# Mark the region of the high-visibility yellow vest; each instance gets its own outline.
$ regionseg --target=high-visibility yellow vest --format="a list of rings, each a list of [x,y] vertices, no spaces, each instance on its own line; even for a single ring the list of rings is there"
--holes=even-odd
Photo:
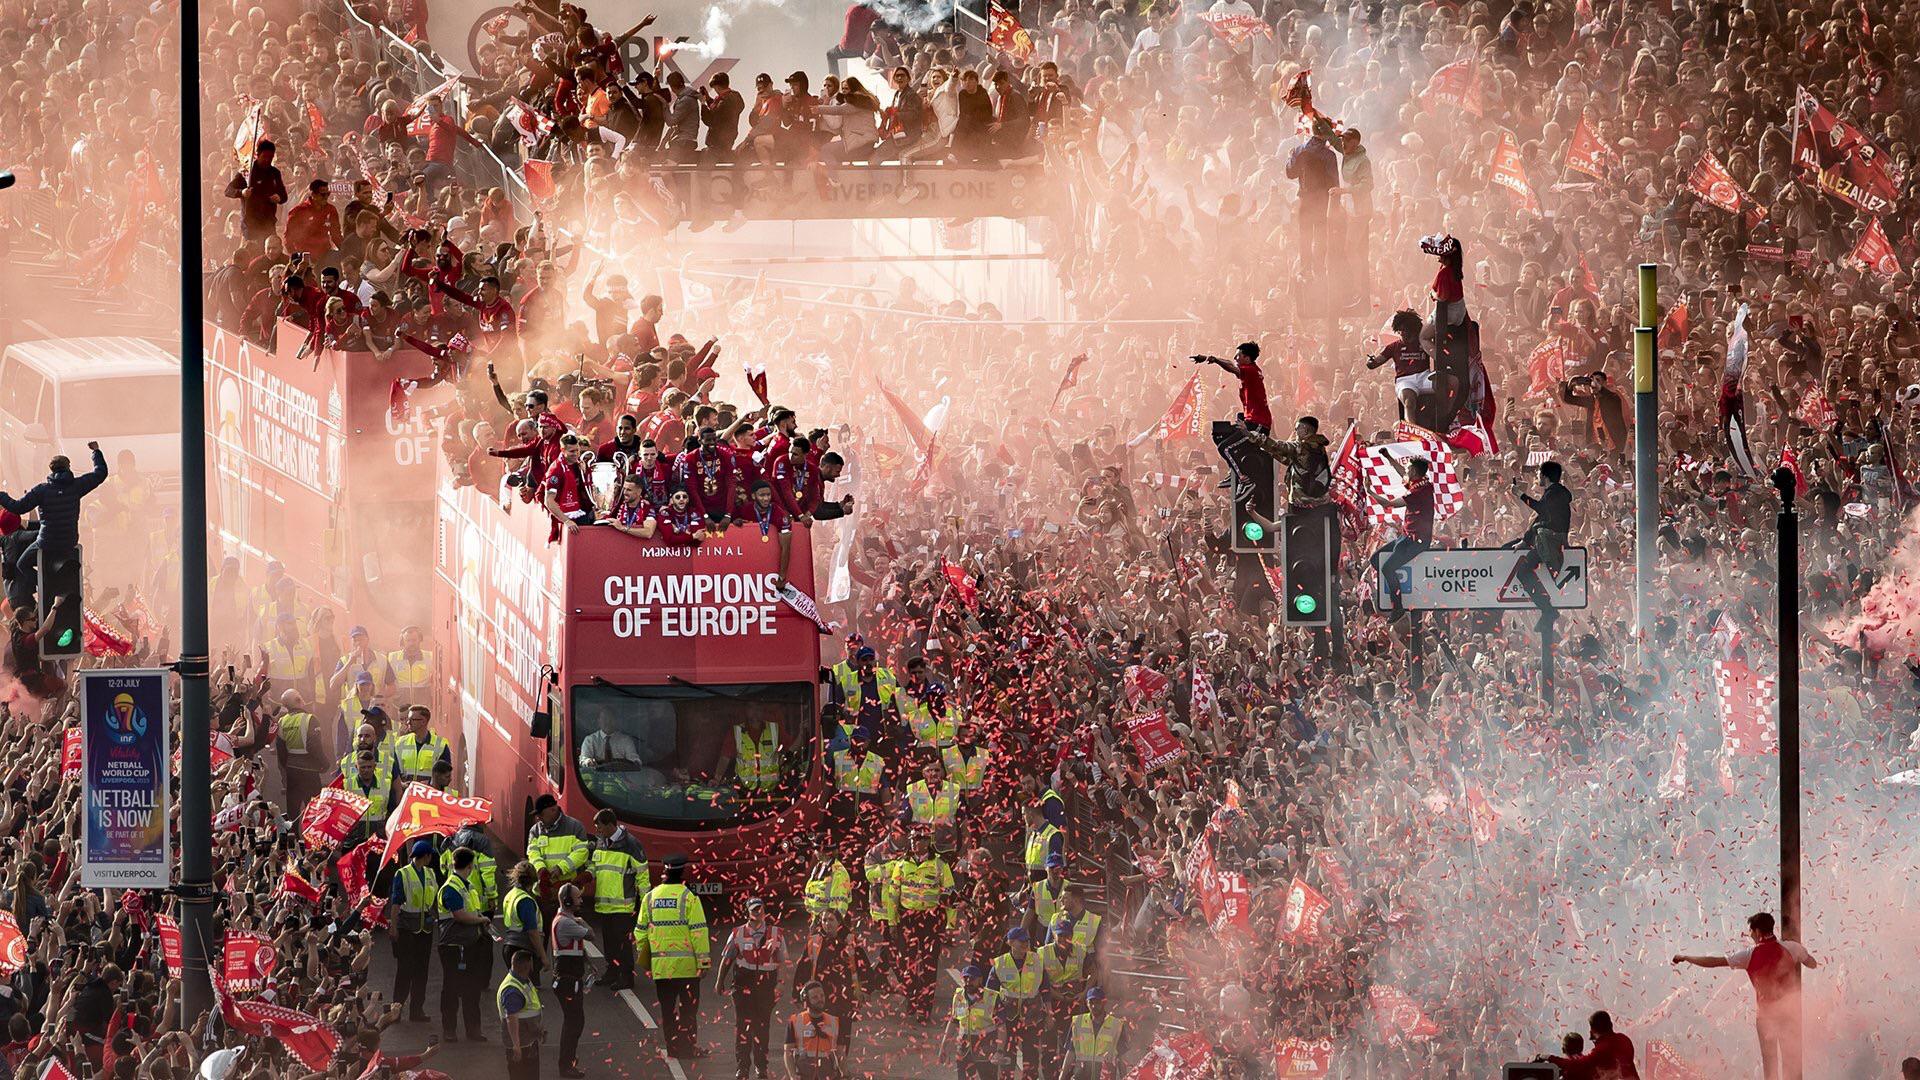
[[[1073,924],[1070,936],[1076,948],[1084,955],[1091,952],[1101,921],[1101,916],[1090,911],[1084,911]]]
[[[473,862],[469,869],[469,881],[472,892],[467,898],[468,909],[484,915],[492,913],[498,898],[496,881],[497,865],[493,856],[483,853],[476,849]],[[453,858],[456,848],[450,845],[442,853],[442,871],[451,879],[458,876],[453,873]]]
[[[937,793],[931,791],[923,779],[908,786],[907,797],[914,824],[943,826],[952,824],[956,816],[959,794],[958,789],[949,783],[943,785]]]
[[[266,644],[265,649],[268,659],[268,674],[271,679],[281,684],[307,689],[312,687],[313,655],[311,647],[304,641],[297,641],[290,646],[276,638]]]
[[[916,862],[910,859],[900,859],[891,864],[891,877],[898,893],[900,906],[904,911],[919,912],[933,910],[938,907],[943,893],[953,888],[954,881],[951,870],[944,860],[936,855],[924,861]]]
[[[904,703],[900,709],[919,746],[943,749],[955,743],[962,715],[956,703],[948,702],[943,714],[938,714],[924,701],[902,691],[900,696]]]
[[[392,775],[394,741],[389,734],[378,741],[374,749],[378,767]],[[339,762],[339,766],[342,776],[351,776],[356,768],[356,758],[361,749],[356,745],[343,755]]]
[[[650,975],[654,978],[698,978],[710,953],[709,931],[703,909],[698,898],[682,883],[663,883],[650,890],[638,913],[635,936],[645,935],[650,955]]]
[[[537,1018],[541,1012],[541,1000],[536,988],[509,973],[504,978],[496,992],[496,1007],[503,1021],[507,1019],[504,1003],[504,995],[507,989],[512,988],[518,990],[523,996],[525,1004],[521,1011],[514,1015],[523,1020],[531,1020]]]
[[[1035,914],[1043,927],[1052,928],[1061,911],[1060,895],[1066,883],[1064,878],[1059,886],[1050,888],[1047,880],[1043,879],[1032,884]]]
[[[446,922],[452,921],[452,909],[447,906],[443,898],[444,890],[452,889],[460,901],[460,909],[481,915],[476,905],[476,891],[472,883],[457,872],[449,872],[441,883],[442,897],[437,897],[436,909],[439,921]]]
[[[750,790],[760,791],[772,789],[778,782],[780,777],[778,730],[774,724],[766,724],[757,740],[748,735],[744,727],[736,724],[733,732],[735,747],[735,777],[740,784]]]
[[[959,746],[949,746],[942,751],[942,758],[949,780],[963,792],[977,790],[983,785],[988,756],[984,747],[974,747],[974,753],[969,756],[962,754]]]
[[[410,914],[429,915],[438,910],[437,898],[438,884],[431,869],[418,867],[410,863],[400,868],[397,873],[402,886],[401,912]]]
[[[1066,956],[1062,957],[1059,943],[1052,943],[1040,950],[1044,964],[1044,970],[1049,982],[1054,985],[1071,984],[1078,981],[1084,974],[1086,954],[1067,940]]]
[[[533,899],[533,895],[517,885],[509,890],[503,901],[503,914],[505,930],[505,943],[523,948],[532,948],[531,942],[544,934],[536,901],[535,916],[533,923],[526,923],[520,916],[520,900]]]
[[[830,867],[814,866],[804,888],[804,906],[808,916],[817,916],[828,909],[844,915],[849,908],[851,892],[850,874],[843,863],[836,859]]]
[[[898,890],[892,880],[890,869],[892,863],[888,862],[865,866],[864,874],[870,885],[869,914],[876,921],[889,924],[897,921],[899,908]]]
[[[340,718],[342,723],[350,733],[355,730],[359,724],[363,722],[362,711],[369,706],[356,693],[348,692],[342,697],[340,705]]]
[[[309,712],[288,712],[279,717],[278,735],[289,754],[302,755],[309,753],[309,739],[311,734],[313,717]]]
[[[598,913],[634,913],[638,898],[650,890],[650,874],[646,862],[624,851],[596,846],[589,856],[589,865],[594,881],[594,910]],[[630,875],[634,881],[634,890],[629,893],[625,884]]]
[[[398,772],[402,780],[414,780],[429,781],[433,766],[445,753],[450,757],[450,745],[447,740],[430,731],[423,740],[409,732],[395,740],[393,752]]]
[[[1024,859],[1025,865],[1029,871],[1044,871],[1046,858],[1051,852],[1053,837],[1061,833],[1061,829],[1048,822],[1042,828],[1029,831],[1026,839]]]
[[[885,765],[884,760],[878,754],[868,751],[864,760],[856,766],[850,750],[838,750],[833,753],[832,758],[836,785],[839,790],[864,794],[874,794],[878,792]]]
[[[1024,964],[1016,961],[1010,952],[1002,954],[993,961],[992,970],[999,983],[999,991],[1004,998],[1019,1001],[1026,1001],[1037,997],[1040,991],[1044,964],[1034,952],[1029,951]]]
[[[352,771],[344,775],[342,782],[344,788],[369,800],[369,805],[363,816],[363,821],[374,822],[385,819],[389,808],[389,794],[393,777],[383,761],[376,765],[375,777],[371,785],[364,786],[360,783],[357,763]]]
[[[955,990],[952,1005],[951,1015],[961,1035],[979,1035],[993,1027],[995,1011],[999,995],[993,990],[983,989],[977,998],[969,1000],[965,986]]]
[[[1082,1063],[1110,1064],[1117,1062],[1119,1039],[1123,1025],[1120,1016],[1111,1012],[1096,1029],[1091,1013],[1078,1013],[1072,1019],[1072,1047],[1075,1058]]]
[[[408,660],[403,649],[389,652],[385,657],[397,688],[404,690],[425,689],[429,684],[432,653],[423,649],[419,659]]]
[[[864,701],[861,675],[856,668],[848,667],[839,673],[838,681],[848,714],[856,718],[864,706]],[[875,667],[874,676],[878,704],[883,708],[895,702],[898,694],[898,685],[892,672],[886,668]]]
[[[573,876],[586,866],[588,859],[587,845],[579,837],[564,833],[545,835],[529,835],[527,857],[536,870],[565,878]]]

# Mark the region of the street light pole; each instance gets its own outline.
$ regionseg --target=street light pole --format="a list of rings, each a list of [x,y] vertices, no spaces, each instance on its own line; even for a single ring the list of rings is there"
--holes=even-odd
[[[1780,496],[1780,510],[1777,520],[1777,572],[1778,580],[1777,629],[1778,646],[1777,721],[1779,771],[1781,920],[1780,936],[1787,941],[1801,941],[1801,783],[1799,695],[1800,671],[1800,615],[1799,526],[1794,502],[1798,481],[1793,471],[1782,466],[1773,473],[1772,482]],[[1795,1046],[1800,1045],[1804,1030],[1800,995],[1791,995],[1791,1039]],[[1799,1080],[1798,1070],[1783,1080]]]
[[[1656,538],[1659,526],[1659,499],[1658,446],[1659,442],[1657,329],[1659,320],[1656,265],[1641,263],[1638,273],[1640,326],[1634,331],[1634,431],[1635,459],[1634,478],[1636,507],[1635,550],[1636,557],[1635,630],[1637,649],[1643,658],[1647,655],[1651,639],[1654,579],[1657,567]]]
[[[181,248],[181,478],[182,639],[176,668],[182,683],[181,725],[180,878],[176,890],[183,904],[180,921],[183,941],[182,1028],[212,1008],[211,961],[220,951],[213,937],[213,905],[208,604],[204,370],[204,304],[201,167],[200,13],[198,0],[181,0],[180,128]]]

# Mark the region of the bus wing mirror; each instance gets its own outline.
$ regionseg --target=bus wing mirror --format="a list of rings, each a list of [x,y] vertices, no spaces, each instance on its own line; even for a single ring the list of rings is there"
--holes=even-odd
[[[552,719],[550,711],[544,707],[532,713],[530,719],[530,728],[532,737],[545,740],[551,737],[552,729]]]

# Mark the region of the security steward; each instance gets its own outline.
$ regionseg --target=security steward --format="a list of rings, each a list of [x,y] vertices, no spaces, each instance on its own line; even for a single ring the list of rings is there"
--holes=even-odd
[[[749,713],[743,723],[734,725],[730,743],[724,747],[713,774],[722,781],[730,778],[742,794],[751,797],[769,794],[778,786],[781,778],[781,752],[779,727],[757,713]]]
[[[545,968],[545,921],[534,893],[539,877],[530,862],[523,861],[515,865],[511,874],[511,885],[501,905],[505,932],[502,939],[502,949],[509,967],[517,952],[531,952],[534,957],[534,972]]]
[[[1086,1010],[1075,1015],[1072,1021],[1067,1060],[1062,1075],[1073,1080],[1113,1080],[1119,1076],[1120,1065],[1125,1048],[1126,1026],[1124,1020],[1109,1009],[1104,991],[1097,986],[1088,988],[1084,996]]]
[[[1043,965],[1043,978],[1048,1006],[1047,1034],[1042,1044],[1043,1055],[1049,1059],[1045,1068],[1045,1075],[1055,1076],[1058,1055],[1070,1032],[1074,1009],[1082,999],[1090,977],[1086,955],[1072,940],[1070,928],[1063,922],[1052,929],[1051,937],[1037,951]]]
[[[508,1080],[539,1080],[539,1050],[543,1035],[541,1020],[542,1003],[534,975],[534,953],[522,949],[514,953],[509,963],[509,971],[496,990],[496,1005],[503,1024]]]
[[[951,1060],[955,1063],[957,1080],[991,1080],[997,1076],[998,1040],[994,1037],[999,1020],[999,994],[986,986],[987,972],[977,964],[968,964],[962,970],[962,985],[954,991],[947,1028],[942,1039],[941,1061]],[[950,1059],[946,1051],[950,1035],[953,1039],[954,1052]]]
[[[431,783],[434,768],[437,763],[445,762],[451,776],[451,747],[447,740],[431,731],[431,712],[425,705],[412,705],[407,708],[405,715],[408,731],[394,740],[393,752],[398,783],[403,787],[409,782]]]
[[[1062,909],[1061,897],[1068,884],[1065,874],[1065,858],[1057,854],[1048,854],[1044,860],[1045,876],[1030,886],[1032,909],[1037,925],[1030,928],[1030,932],[1051,928],[1058,919]]]
[[[638,900],[651,888],[650,874],[644,849],[628,830],[621,827],[613,810],[604,808],[595,813],[591,829],[593,838],[588,863],[593,883],[593,924],[605,946],[608,969],[605,985],[613,992],[634,987],[633,955],[634,930]]]
[[[898,716],[898,682],[890,670],[878,667],[876,650],[864,645],[854,651],[852,669],[839,670],[832,688],[833,699],[849,727],[865,730],[876,743],[883,757],[893,758],[893,724],[888,724],[889,718]]]
[[[722,949],[722,957],[714,981],[715,991],[733,996],[736,1016],[735,1053],[738,1078],[746,1080],[755,1069],[764,1078],[768,1072],[770,1021],[777,998],[780,972],[788,954],[780,928],[769,921],[764,901],[756,897],[744,901],[746,921],[733,929]]]
[[[468,909],[489,920],[500,908],[497,862],[493,854],[492,842],[479,824],[461,827],[442,849],[442,882],[454,872],[453,860],[461,847],[471,850],[473,861],[466,878],[470,888],[471,903]],[[482,927],[479,941],[469,959],[476,1000],[493,981],[494,959],[494,929],[490,921]]]
[[[342,778],[342,788],[368,799],[368,807],[345,839],[344,846],[355,846],[384,823],[392,804],[392,777],[373,749],[362,749],[356,753],[353,770]]]
[[[711,965],[711,944],[704,910],[699,900],[683,882],[689,863],[684,855],[672,855],[663,862],[662,882],[652,887],[638,909],[635,937],[645,951],[649,973],[653,980],[660,1005],[663,1040],[669,1056],[683,1060],[705,1055],[698,1043],[698,1008],[700,975]]]
[[[1046,878],[1046,863],[1049,856],[1058,855],[1064,859],[1064,833],[1060,827],[1045,819],[1041,806],[1035,803],[1028,803],[1023,808],[1025,834],[1023,862],[1030,882],[1036,882]]]
[[[424,1011],[425,994],[434,947],[434,931],[438,910],[439,876],[434,867],[435,853],[432,839],[422,838],[412,842],[410,862],[398,870],[393,878],[390,897],[395,913],[389,925],[396,965],[393,995],[395,1003],[407,1002],[409,1020],[417,1022],[429,1019]]]
[[[946,927],[943,901],[955,891],[955,880],[949,864],[933,850],[931,831],[923,827],[913,828],[909,855],[892,862],[889,873],[900,905],[899,951],[900,971],[905,987],[908,1012],[924,1022],[930,1017],[939,970],[940,953]]]
[[[319,791],[326,768],[316,732],[314,718],[298,691],[290,689],[280,695],[281,711],[276,724],[276,753],[286,782],[287,806],[303,806]]]
[[[957,731],[955,744],[941,751],[942,762],[951,781],[962,792],[962,810],[975,810],[980,800],[990,756],[988,749],[977,744],[977,733],[972,725],[964,725]]]
[[[1018,1056],[1025,1076],[1038,1076],[1044,1065],[1042,1049],[1048,1018],[1042,999],[1044,961],[1032,950],[1029,935],[1024,927],[1016,926],[1007,932],[1008,951],[993,960],[988,977],[988,986],[998,992],[1000,1020],[1005,1033],[1004,1046],[1008,1066]]]
[[[929,829],[934,850],[951,857],[959,848],[959,827],[958,816],[961,793],[946,777],[940,761],[930,758],[921,767],[921,778],[907,785],[900,812],[902,821],[915,829]]]
[[[443,980],[440,1008],[441,1034],[444,1042],[458,1042],[457,1021],[464,1019],[468,1041],[486,1041],[481,1029],[481,1000],[484,973],[491,968],[491,943],[489,925],[475,879],[476,853],[469,847],[454,847],[446,855],[448,869],[440,889],[438,909],[438,950]]]
[[[822,914],[829,911],[837,913],[844,923],[851,901],[851,875],[844,863],[834,851],[826,833],[816,835],[819,858],[811,869],[803,891],[803,904],[810,922],[817,921]]]
[[[789,1018],[783,1055],[788,1076],[798,1080],[839,1080],[842,1067],[840,1030],[841,1018],[828,1011],[824,984],[815,979],[806,983],[802,990],[802,1008]]]
[[[590,853],[589,839],[582,824],[561,811],[553,794],[543,794],[536,799],[527,845],[527,860],[536,871],[540,897],[549,900],[555,896],[560,885],[573,881],[586,867]]]
[[[881,756],[870,749],[869,735],[864,729],[856,728],[849,732],[848,747],[831,753],[830,761],[836,791],[830,800],[830,811],[836,830],[849,835],[872,817],[867,811],[878,802],[885,781],[886,763]]]
[[[559,888],[557,899],[558,907],[549,926],[548,944],[554,963],[553,991],[561,1009],[562,1020],[559,1042],[559,1076],[570,1079],[585,1076],[578,1066],[578,1044],[584,1029],[584,997],[587,975],[586,943],[592,930],[580,916],[583,899],[581,887],[570,883]]]

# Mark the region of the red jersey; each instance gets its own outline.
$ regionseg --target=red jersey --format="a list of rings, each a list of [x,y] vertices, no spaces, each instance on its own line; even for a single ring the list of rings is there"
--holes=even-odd
[[[558,507],[562,513],[569,514],[581,511],[588,503],[586,486],[575,463],[565,460],[554,461],[543,482],[545,489],[553,493]]]
[[[1427,544],[1432,544],[1435,516],[1435,490],[1431,481],[1421,480],[1410,486],[1405,497],[1406,522],[1405,527],[1406,535]]]
[[[674,459],[681,453],[686,433],[685,420],[675,411],[663,408],[651,415],[643,422],[639,433],[643,441],[654,441],[664,459]]]
[[[1247,360],[1237,363],[1236,374],[1239,380],[1239,395],[1242,413],[1249,423],[1270,431],[1273,425],[1273,418],[1269,407],[1264,377],[1256,361]]]
[[[819,503],[824,482],[814,461],[805,458],[796,467],[790,454],[774,461],[769,471],[776,503],[789,515],[795,517],[811,514]]]
[[[673,462],[663,455],[649,468],[641,468],[636,460],[632,474],[639,479],[647,500],[657,506],[664,507],[676,485]]]
[[[677,463],[677,478],[686,488],[696,509],[709,516],[731,515],[734,500],[733,483],[733,454],[727,447],[715,447],[710,450],[700,449],[686,451],[679,456]]]

